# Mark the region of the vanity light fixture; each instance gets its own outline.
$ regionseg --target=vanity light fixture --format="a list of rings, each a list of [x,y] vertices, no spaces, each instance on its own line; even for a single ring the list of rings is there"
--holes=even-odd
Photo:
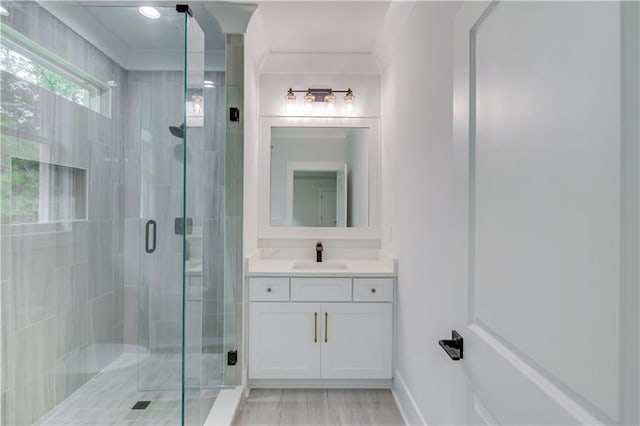
[[[187,126],[190,127],[203,127],[204,123],[204,97],[199,94],[195,94],[191,96],[191,100],[187,102],[187,112],[186,110]]]
[[[10,12],[4,7],[0,6],[0,16],[9,16],[10,14]]]
[[[153,19],[159,19],[161,15],[159,11],[156,8],[148,6],[142,6],[144,7],[139,7],[139,13],[148,18]]]
[[[311,113],[314,109],[314,104],[319,103],[325,104],[327,114],[332,115],[337,112],[337,107],[336,103],[337,97],[334,93],[345,93],[343,100],[343,108],[342,112],[346,115],[352,115],[355,111],[355,97],[351,89],[343,90],[334,90],[330,88],[326,89],[310,88],[306,90],[296,90],[289,88],[284,97],[284,110],[287,115],[295,115],[298,107],[296,93],[305,93],[303,98],[304,102],[303,113]]]

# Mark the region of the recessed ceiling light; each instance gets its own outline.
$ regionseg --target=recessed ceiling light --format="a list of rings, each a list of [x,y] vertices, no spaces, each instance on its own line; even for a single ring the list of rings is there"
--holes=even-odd
[[[5,8],[0,6],[0,16],[8,16],[10,15],[9,11]]]
[[[151,19],[157,19],[161,17],[160,13],[156,8],[152,7],[139,7],[139,12],[144,16]]]

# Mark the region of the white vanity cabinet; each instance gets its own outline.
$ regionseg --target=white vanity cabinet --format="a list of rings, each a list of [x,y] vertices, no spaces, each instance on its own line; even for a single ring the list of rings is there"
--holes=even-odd
[[[314,336],[318,331],[321,308],[320,304],[300,303],[286,303],[252,302],[250,308],[250,326],[249,373],[251,378],[271,379],[312,378],[320,378],[320,370],[321,356],[319,348],[320,336]]]
[[[392,346],[393,278],[309,277],[251,277],[249,281],[249,379],[272,379],[277,380],[300,379],[390,379],[392,375]]]
[[[328,303],[322,305],[323,311],[323,338],[321,344],[321,377],[331,379],[390,379],[392,363],[392,303]]]

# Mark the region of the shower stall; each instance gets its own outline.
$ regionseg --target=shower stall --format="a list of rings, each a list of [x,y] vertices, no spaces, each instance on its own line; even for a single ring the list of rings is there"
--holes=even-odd
[[[229,108],[241,108],[242,36],[223,34],[211,8],[203,2],[153,7],[120,3],[2,1],[0,12],[0,144],[1,328],[0,425],[203,424],[220,390],[236,385],[239,376],[237,360],[242,264],[242,122],[230,119]]]

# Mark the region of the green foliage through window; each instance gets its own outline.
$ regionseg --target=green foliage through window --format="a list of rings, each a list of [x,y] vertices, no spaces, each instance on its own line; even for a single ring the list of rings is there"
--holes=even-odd
[[[78,83],[46,68],[40,64],[23,55],[4,46],[0,45],[0,70],[10,73],[24,80],[42,87],[78,104],[89,107],[90,97],[90,91]]]
[[[30,100],[38,101],[37,87],[43,88],[56,94],[68,100],[110,117],[111,101],[111,91],[109,86],[71,64],[17,31],[6,25],[0,25],[0,72],[2,72],[2,113],[19,123],[29,122],[29,116],[22,114]]]
[[[17,158],[12,158],[11,165],[11,223],[30,223],[39,222],[39,202],[40,198],[39,194],[40,188],[40,162]]]
[[[3,167],[0,174],[2,181],[2,223],[18,224],[33,223],[44,223],[79,220],[85,220],[87,215],[87,171],[83,169],[26,159],[18,157],[10,157],[10,169]]]

